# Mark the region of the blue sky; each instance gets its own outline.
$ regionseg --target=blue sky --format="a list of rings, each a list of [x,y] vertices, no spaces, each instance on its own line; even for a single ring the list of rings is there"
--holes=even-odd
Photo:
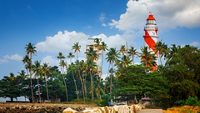
[[[121,44],[125,44],[127,41],[129,46],[134,46],[138,49],[144,45],[143,38],[142,39],[144,25],[149,11],[150,11],[155,15],[159,29],[159,40],[162,40],[170,45],[174,43],[179,45],[190,44],[200,48],[200,7],[199,9],[200,2],[196,0],[182,2],[181,0],[179,4],[173,0],[139,0],[138,2],[130,0],[56,0],[0,0],[0,37],[1,41],[0,48],[0,78],[12,72],[16,73],[24,68],[20,60],[25,55],[24,48],[28,41],[34,43],[37,47],[38,52],[36,56],[34,56],[34,60],[40,60],[43,62],[47,62],[52,65],[58,64],[57,63],[55,56],[60,51],[67,53],[71,51],[71,46],[74,42],[81,41],[82,46],[88,43],[87,38],[101,37],[109,46],[118,48]],[[82,53],[81,58],[85,57]]]

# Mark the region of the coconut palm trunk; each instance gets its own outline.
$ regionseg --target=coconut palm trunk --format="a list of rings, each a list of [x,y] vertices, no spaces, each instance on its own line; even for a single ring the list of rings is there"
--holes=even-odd
[[[75,77],[74,76],[75,73],[72,74],[72,75],[75,87],[76,92],[75,92],[77,96],[77,99],[79,99],[79,94],[77,86]]]
[[[48,83],[46,73],[45,75],[45,80],[46,88],[46,92],[47,100],[49,100],[49,96],[48,87]]]
[[[90,73],[91,85],[91,97],[93,101],[94,99],[94,87],[93,78],[91,70],[90,69]]]
[[[78,72],[81,83],[81,88],[84,101],[85,103],[85,95],[83,82],[83,78],[81,76],[79,66],[78,67]]]
[[[68,102],[68,90],[66,82],[64,77],[62,73],[61,76],[62,76],[65,88],[66,101],[67,100]]]
[[[31,86],[30,84],[31,90],[31,97],[33,103],[34,101],[33,88],[32,76],[31,72],[31,70],[30,73],[30,82]]]
[[[41,95],[40,89],[39,78],[37,79],[38,89],[39,102],[41,102],[41,97],[40,93]]]
[[[79,98],[78,90],[76,82],[74,75],[75,73],[72,69],[72,76],[74,83],[75,87],[75,91],[77,98],[78,100]],[[70,62],[72,65],[72,58],[75,56],[70,52],[68,56],[69,59],[70,57]]]
[[[86,100],[88,95],[87,92],[87,85],[86,78],[83,78],[83,86],[84,84],[83,88],[84,87],[85,96]]]

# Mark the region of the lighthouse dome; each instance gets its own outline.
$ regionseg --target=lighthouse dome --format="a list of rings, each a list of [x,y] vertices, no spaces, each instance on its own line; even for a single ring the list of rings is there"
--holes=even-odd
[[[148,18],[146,19],[149,20],[155,20],[154,16],[152,15],[154,14],[149,14]]]

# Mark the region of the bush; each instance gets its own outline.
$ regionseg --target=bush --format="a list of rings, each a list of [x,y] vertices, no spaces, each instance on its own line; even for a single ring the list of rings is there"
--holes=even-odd
[[[197,97],[190,97],[186,100],[185,100],[183,104],[186,105],[199,106],[200,106],[200,102]]]
[[[108,106],[109,100],[110,100],[110,96],[106,94],[105,93],[102,97],[102,100],[100,100],[96,101],[97,105],[100,106]]]

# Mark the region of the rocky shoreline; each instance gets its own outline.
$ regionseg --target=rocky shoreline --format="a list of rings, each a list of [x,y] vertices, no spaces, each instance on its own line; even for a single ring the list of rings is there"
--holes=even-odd
[[[87,107],[93,107],[94,105],[77,104],[60,104],[44,103],[0,103],[0,113],[62,113],[64,109],[69,108],[69,107],[77,111],[81,111],[85,109]]]

